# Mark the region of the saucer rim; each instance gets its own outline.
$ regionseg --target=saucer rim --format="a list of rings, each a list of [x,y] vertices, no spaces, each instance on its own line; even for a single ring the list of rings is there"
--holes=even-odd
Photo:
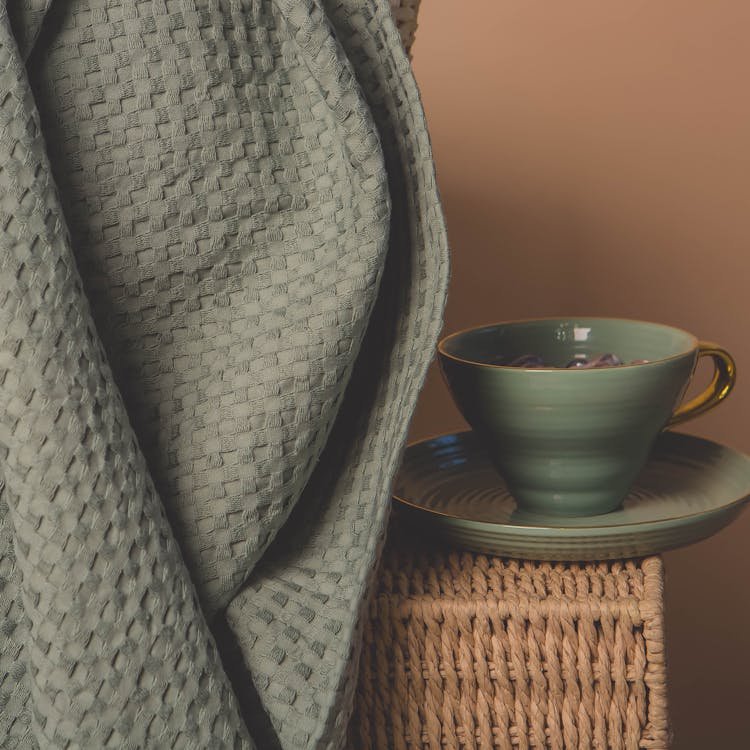
[[[672,516],[649,520],[628,522],[617,524],[606,524],[583,526],[557,526],[486,521],[439,511],[416,503],[392,492],[392,500],[414,511],[461,522],[494,529],[507,529],[517,534],[522,530],[552,532],[556,535],[564,535],[571,532],[584,535],[589,531],[595,532],[602,529],[617,530],[626,533],[627,529],[635,527],[657,527],[663,524],[674,524],[678,522],[709,517],[716,513],[724,513],[750,502],[750,456],[735,449],[712,440],[687,433],[665,430],[662,435],[667,434],[676,438],[678,442],[702,443],[713,448],[718,448],[737,459],[745,460],[748,465],[748,493],[721,505],[680,516]],[[441,433],[409,442],[404,448],[404,458],[409,449],[419,447],[444,437],[466,437],[474,434],[474,430],[468,429]],[[584,516],[588,518],[606,517],[611,514],[601,514]],[[565,517],[560,515],[560,520],[564,521]]]

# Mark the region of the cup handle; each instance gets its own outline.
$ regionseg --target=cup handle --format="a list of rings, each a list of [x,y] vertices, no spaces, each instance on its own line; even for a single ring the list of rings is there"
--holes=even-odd
[[[714,365],[714,374],[710,385],[699,395],[690,401],[680,406],[675,412],[666,426],[670,427],[693,418],[713,408],[726,398],[734,387],[736,380],[736,366],[733,358],[725,349],[712,343],[700,341],[698,345],[698,359],[707,356],[712,358]]]

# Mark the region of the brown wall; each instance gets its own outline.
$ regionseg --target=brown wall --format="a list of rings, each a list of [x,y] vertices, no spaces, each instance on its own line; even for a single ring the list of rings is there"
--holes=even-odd
[[[445,331],[496,320],[562,314],[627,316],[674,324],[727,346],[736,356],[741,380],[729,403],[687,426],[687,430],[750,451],[750,359],[750,98],[748,94],[750,5],[742,0],[580,1],[556,3],[533,0],[423,0],[413,60],[430,126],[451,243],[453,271]],[[667,555],[667,633],[676,750],[747,747],[750,717],[750,511],[712,540]],[[412,439],[463,426],[434,366],[412,426]]]

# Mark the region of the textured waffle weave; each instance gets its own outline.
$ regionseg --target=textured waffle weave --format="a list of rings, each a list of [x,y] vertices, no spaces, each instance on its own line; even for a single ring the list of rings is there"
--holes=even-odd
[[[662,604],[663,573],[660,559],[580,565],[523,563],[467,553],[415,547],[413,539],[390,536],[367,622],[355,713],[350,729],[351,750],[529,749],[664,750],[669,746]]]
[[[390,483],[439,329],[447,279],[446,239],[423,114],[407,58],[386,0],[27,0],[7,4],[0,1],[0,618],[0,743],[3,748],[341,748],[357,679],[359,616],[384,533]]]

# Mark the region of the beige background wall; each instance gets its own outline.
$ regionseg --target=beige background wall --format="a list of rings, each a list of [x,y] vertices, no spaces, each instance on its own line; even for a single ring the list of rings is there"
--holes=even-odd
[[[674,324],[725,345],[736,355],[741,380],[730,401],[712,414],[688,424],[687,430],[750,451],[750,288],[750,98],[748,94],[750,6],[745,0],[572,1],[564,3],[535,0],[423,0],[413,60],[430,126],[452,248],[453,272],[445,331],[496,320],[560,314],[629,316]],[[678,750],[750,747],[750,510],[734,526],[707,542],[666,555],[668,648],[671,674],[671,702]],[[413,423],[413,439],[463,426],[434,367]]]

